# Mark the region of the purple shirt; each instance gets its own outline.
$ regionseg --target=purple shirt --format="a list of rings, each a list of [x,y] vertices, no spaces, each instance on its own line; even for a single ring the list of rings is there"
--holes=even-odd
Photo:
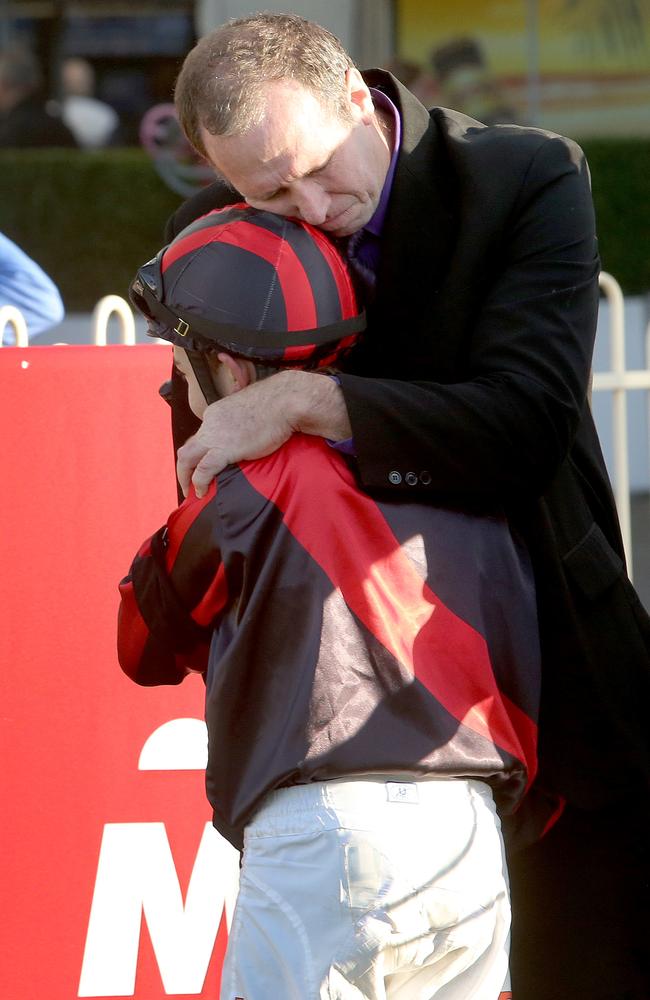
[[[371,92],[375,106],[393,117],[393,149],[385,180],[376,209],[367,224],[349,237],[347,245],[347,256],[352,268],[364,287],[368,299],[373,299],[381,250],[381,236],[389,203],[401,139],[401,124],[398,112],[392,101],[380,91],[373,89]]]
[[[370,92],[375,106],[391,113],[393,117],[394,133],[394,141],[391,159],[378,205],[372,217],[364,228],[375,236],[380,237],[383,229],[392,187],[401,141],[401,120],[395,104],[382,92],[372,87]]]

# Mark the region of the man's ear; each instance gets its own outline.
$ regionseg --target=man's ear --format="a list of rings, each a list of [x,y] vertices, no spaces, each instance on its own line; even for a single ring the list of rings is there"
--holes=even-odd
[[[218,360],[228,372],[233,384],[233,392],[239,391],[255,381],[255,372],[254,365],[249,361],[245,359],[233,356],[224,352],[222,352],[217,355]]]
[[[371,96],[368,87],[356,67],[349,67],[346,73],[346,85],[352,113],[354,118],[365,124],[370,124],[373,119],[374,113],[374,108]]]

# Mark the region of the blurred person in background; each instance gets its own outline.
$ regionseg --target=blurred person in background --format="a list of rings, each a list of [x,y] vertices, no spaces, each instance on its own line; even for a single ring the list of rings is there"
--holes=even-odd
[[[63,62],[61,70],[61,88],[62,92],[61,117],[74,136],[79,145],[84,148],[98,148],[108,145],[114,138],[119,125],[119,119],[115,110],[108,104],[95,97],[95,75],[93,67],[87,60],[77,57],[70,57]]]
[[[22,249],[0,232],[0,307],[10,305],[19,309],[25,319],[29,336],[33,337],[62,322],[65,314],[64,305],[58,289],[52,280],[35,261],[30,258]],[[3,344],[10,345],[14,342],[13,333],[6,327],[3,338]]]
[[[479,39],[460,36],[434,49],[430,55],[430,63],[439,95],[439,102],[478,119],[484,124],[517,123],[517,112],[505,99],[497,82],[490,71],[486,55]]]
[[[440,89],[432,74],[426,69],[417,63],[400,58],[394,58],[387,63],[386,69],[410,90],[413,95],[427,108],[441,103]]]
[[[76,147],[77,143],[72,133],[53,108],[46,104],[43,92],[43,75],[35,55],[23,46],[13,45],[0,51],[0,147],[44,147],[49,146]]]

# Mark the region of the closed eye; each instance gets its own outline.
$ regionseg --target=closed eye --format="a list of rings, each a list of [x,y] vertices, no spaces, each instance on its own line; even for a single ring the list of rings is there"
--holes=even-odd
[[[285,188],[280,188],[271,192],[266,192],[260,195],[248,195],[245,199],[248,204],[255,204],[264,203],[272,201],[285,192]]]
[[[245,199],[249,202],[251,201],[260,202],[269,202],[287,193],[287,187],[279,187],[281,188],[258,195],[250,196]],[[329,167],[334,155],[335,154],[331,154],[324,163],[316,167],[301,177],[297,177],[296,180],[314,177],[324,172]]]
[[[271,201],[282,195],[286,192],[286,188],[280,188],[265,195],[259,200],[266,201]]]
[[[317,175],[325,171],[329,166],[333,158],[333,154],[331,154],[325,162],[319,166],[315,168],[310,171],[304,176],[312,177]]]

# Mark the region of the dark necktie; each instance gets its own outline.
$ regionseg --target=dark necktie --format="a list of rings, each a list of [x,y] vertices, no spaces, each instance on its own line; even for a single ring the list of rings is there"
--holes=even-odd
[[[349,237],[346,249],[347,258],[352,270],[360,282],[365,298],[371,301],[374,297],[376,285],[376,274],[379,262],[380,244],[379,237],[365,229],[361,229]]]

